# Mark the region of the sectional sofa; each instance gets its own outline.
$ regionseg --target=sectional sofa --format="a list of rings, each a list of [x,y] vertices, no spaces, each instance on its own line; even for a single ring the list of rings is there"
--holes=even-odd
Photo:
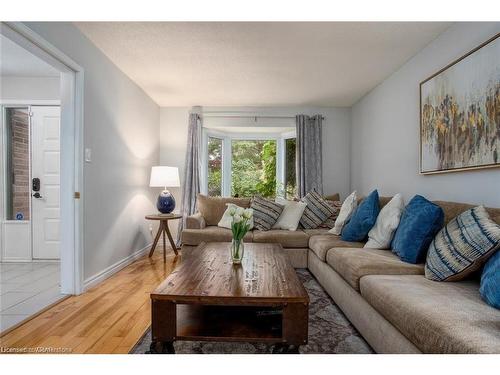
[[[245,238],[245,242],[270,243],[280,243],[295,268],[308,268],[374,350],[379,353],[500,353],[500,311],[486,304],[479,296],[479,278],[458,282],[436,282],[424,278],[424,265],[405,263],[389,250],[363,249],[364,243],[342,241],[339,236],[328,233],[328,229],[319,229],[290,231],[273,229],[269,231],[250,231]],[[181,234],[183,255],[193,255],[197,245],[203,242],[231,242],[231,230],[216,226],[229,202],[246,208],[250,206],[250,199],[207,197],[200,195],[198,199],[199,212],[187,218],[186,227]],[[445,224],[472,205],[450,202],[436,201],[445,213]],[[500,209],[486,209],[493,221],[500,224]],[[391,198],[380,197],[380,207],[384,206]]]

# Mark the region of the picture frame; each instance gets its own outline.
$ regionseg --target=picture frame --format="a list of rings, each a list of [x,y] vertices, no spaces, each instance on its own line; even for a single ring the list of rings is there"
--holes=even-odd
[[[488,40],[443,68],[420,83],[420,106],[419,110],[420,120],[420,174],[424,175],[500,167],[500,32]]]

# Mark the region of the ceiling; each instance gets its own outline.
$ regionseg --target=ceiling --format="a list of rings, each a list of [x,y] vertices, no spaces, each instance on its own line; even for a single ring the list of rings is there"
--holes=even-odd
[[[55,69],[37,57],[4,36],[0,34],[0,76],[33,77],[59,77],[59,72]]]
[[[392,73],[446,29],[451,23],[387,22],[325,22],[319,23],[281,22],[230,22],[170,22],[148,23],[124,22],[85,22],[76,24],[80,30],[155,101],[161,106],[330,106],[350,106]]]

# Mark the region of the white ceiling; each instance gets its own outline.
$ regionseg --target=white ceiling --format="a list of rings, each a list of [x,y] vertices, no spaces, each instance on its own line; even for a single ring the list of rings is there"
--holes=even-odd
[[[220,23],[182,23],[170,22],[148,23],[122,22],[76,23],[81,31],[103,51],[114,63],[161,106],[293,106],[304,105],[327,106],[350,106],[387,77],[447,28],[450,23],[369,23],[365,22],[285,23],[272,22]]]
[[[59,72],[55,69],[34,55],[2,35],[0,35],[0,76],[7,76],[30,77],[59,77]]]

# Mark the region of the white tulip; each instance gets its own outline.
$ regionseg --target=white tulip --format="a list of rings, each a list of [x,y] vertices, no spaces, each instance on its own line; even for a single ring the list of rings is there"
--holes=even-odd
[[[253,209],[248,208],[246,209],[245,209],[242,216],[247,219],[250,219],[253,215]]]
[[[242,221],[243,219],[241,215],[237,214],[236,213],[233,217],[233,223],[238,223]]]
[[[230,216],[234,216],[236,212],[236,208],[235,207],[231,207],[230,206],[229,211]]]
[[[236,210],[236,214],[241,216],[243,214],[244,210],[242,207],[237,207]]]

